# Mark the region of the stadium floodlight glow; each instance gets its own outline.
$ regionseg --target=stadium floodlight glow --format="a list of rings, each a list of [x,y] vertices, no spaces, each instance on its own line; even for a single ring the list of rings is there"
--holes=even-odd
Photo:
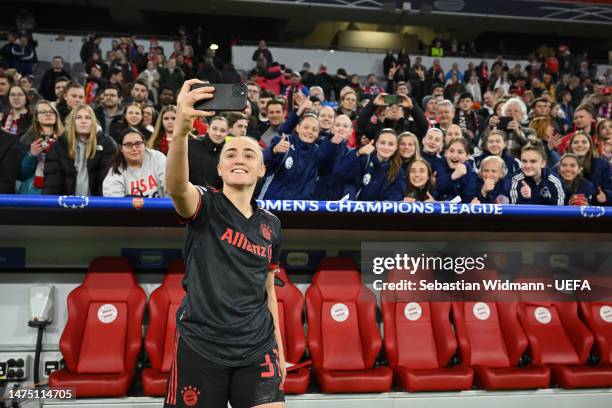
[[[219,45],[215,43],[213,43],[208,47],[212,50],[217,50],[219,49]]]

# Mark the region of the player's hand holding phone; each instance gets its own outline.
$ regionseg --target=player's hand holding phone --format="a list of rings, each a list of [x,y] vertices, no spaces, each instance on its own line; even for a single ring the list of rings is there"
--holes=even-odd
[[[176,119],[174,131],[174,136],[185,137],[191,132],[193,121],[198,117],[209,117],[214,115],[214,112],[194,109],[194,105],[201,101],[207,100],[213,98],[215,89],[209,86],[203,86],[192,90],[192,86],[196,84],[203,84],[203,82],[197,79],[190,79],[184,83],[177,97],[177,102]]]

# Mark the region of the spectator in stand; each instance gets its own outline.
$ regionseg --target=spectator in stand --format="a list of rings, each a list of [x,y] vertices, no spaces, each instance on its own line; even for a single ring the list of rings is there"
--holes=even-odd
[[[2,131],[19,139],[31,126],[32,117],[29,105],[30,107],[26,91],[19,85],[14,84],[9,87],[8,100],[9,98],[9,108],[1,112],[0,113],[0,128]]]
[[[155,107],[155,110],[159,112],[167,106],[174,105],[175,101],[175,93],[173,88],[167,85],[159,87],[159,92],[158,103]]]
[[[611,161],[612,157],[612,119],[601,119],[598,123],[596,130],[597,140],[597,151],[601,158]]]
[[[576,155],[580,161],[584,177],[593,184],[595,191],[593,202],[599,205],[610,205],[612,202],[612,176],[610,163],[603,159],[599,158],[594,144],[590,136],[586,133],[581,131],[576,131],[572,136],[568,145],[568,152]]]
[[[294,106],[293,97],[296,94],[301,94],[307,96],[309,93],[308,88],[301,84],[301,79],[300,75],[296,72],[290,74],[290,83],[287,87],[285,91],[285,97],[287,101],[287,106],[290,107]]]
[[[103,182],[103,196],[108,197],[122,197],[131,196],[152,198],[157,197],[165,197],[167,194],[166,190],[165,173],[166,156],[161,152],[145,147],[145,136],[136,129],[127,128],[119,138],[119,149],[115,154],[108,172]]]
[[[591,105],[584,104],[577,107],[574,113],[573,123],[574,127],[573,131],[569,133],[562,138],[560,143],[557,147],[558,152],[561,154],[565,153],[568,147],[569,142],[576,132],[582,132],[588,134],[591,138],[596,137],[596,124],[594,121],[594,113]]]
[[[213,84],[221,82],[221,75],[214,65],[212,58],[207,56],[204,59],[203,65],[196,75],[196,78],[209,83]]]
[[[136,102],[131,102],[124,108],[124,112],[122,116],[114,119],[110,124],[110,128],[109,133],[111,137],[115,142],[119,143],[120,137],[127,128],[135,128],[139,131],[144,134],[147,140],[151,135],[151,131],[147,130],[143,123],[143,110],[142,105]]]
[[[576,206],[587,206],[591,204],[596,193],[593,184],[582,177],[582,169],[581,160],[575,154],[567,153],[560,158],[557,173],[562,182],[565,196],[565,205]]]
[[[168,60],[167,67],[159,71],[159,84],[163,86],[163,85],[167,85],[173,88],[175,92],[180,89],[185,79],[185,75],[181,69],[176,67],[176,59],[170,58]]]
[[[272,64],[273,60],[272,54],[268,48],[265,40],[260,40],[257,48],[254,52],[252,56],[252,60],[256,62],[258,66],[264,69],[268,68]]]
[[[404,199],[405,174],[402,168],[402,160],[399,153],[397,133],[392,129],[382,129],[378,135],[366,145],[353,149],[340,159],[334,168],[334,172],[338,178],[352,183],[352,188],[349,195],[350,199],[362,201],[400,201]]]
[[[39,91],[43,98],[47,100],[52,101],[57,99],[56,93],[54,91],[57,79],[60,78],[70,79],[70,75],[64,68],[64,62],[62,56],[54,56],[52,59],[52,67],[46,71],[41,80],[39,88]]]
[[[12,83],[12,78],[7,75],[8,74],[4,73],[0,73],[0,112],[4,111],[10,108],[8,93],[9,95],[9,89]]]
[[[408,167],[414,160],[422,158],[421,157],[419,142],[418,138],[415,134],[411,132],[406,131],[399,134],[398,139],[398,148],[399,154],[401,158],[402,163],[402,167],[406,174],[408,174]]]
[[[41,96],[33,86],[34,76],[32,75],[23,76],[19,79],[19,83],[24,90],[29,101],[31,106],[35,105],[37,102],[43,98]]]
[[[450,141],[456,138],[466,138],[467,141],[467,139],[463,133],[461,127],[455,124],[451,124],[448,128],[444,136],[444,146],[447,146]]]
[[[96,134],[96,121],[94,111],[87,105],[79,104],[72,110],[66,121],[66,132],[58,138],[47,155],[44,170],[45,181],[43,194],[52,195],[71,195],[86,196],[102,194],[102,183],[109,165],[116,151],[115,143],[109,138]]]
[[[282,67],[278,62],[273,62],[267,69],[264,75],[265,77],[265,83],[264,87],[274,93],[275,96],[280,96],[282,87],[289,86],[291,83],[291,81],[285,77],[285,74]]]
[[[463,83],[459,82],[458,78],[456,74],[452,74],[450,79],[445,87],[444,91],[444,95],[445,99],[453,101],[457,101],[458,97],[465,92],[465,86]]]
[[[280,100],[276,99],[272,99],[267,103],[266,108],[267,118],[269,122],[269,125],[267,129],[263,131],[260,140],[263,144],[265,146],[269,145],[273,137],[277,135],[280,127],[284,120],[284,108],[285,104]]]
[[[539,140],[535,140],[527,144],[521,149],[521,171],[515,174],[511,179],[509,190],[510,204],[564,205],[565,201],[565,195],[562,184],[560,179],[547,168],[546,163],[546,154],[542,144]]]
[[[447,129],[452,125],[454,120],[455,110],[453,103],[449,100],[445,99],[437,104],[437,113],[436,115],[438,119],[437,127],[443,131],[443,133],[446,133]]]
[[[231,112],[227,115],[228,125],[228,137],[233,137],[248,136],[248,127],[249,123],[248,118],[245,114],[238,112]]]
[[[454,116],[453,123],[458,124],[462,131],[463,135],[467,139],[471,146],[475,146],[483,124],[484,120],[479,116],[477,112],[472,109],[473,103],[472,94],[468,92],[464,92],[458,97],[457,108]]]
[[[369,74],[367,77],[367,83],[365,87],[363,89],[364,94],[374,96],[385,92],[383,88],[378,84],[378,79],[376,75],[374,74]]]
[[[149,137],[154,130],[155,124],[158,117],[158,113],[153,106],[149,103],[144,105],[142,109],[143,111],[143,125],[149,132]]]
[[[299,72],[302,79],[302,84],[308,88],[309,88],[314,85],[315,77],[315,75],[311,72],[310,71],[311,67],[309,63],[305,61],[302,67],[302,70]]]
[[[517,159],[509,155],[506,148],[507,144],[507,138],[506,133],[501,130],[496,129],[487,133],[484,137],[482,143],[483,151],[480,153],[473,155],[472,159],[474,163],[474,167],[477,169],[481,169],[481,164],[488,156],[496,156],[501,158],[504,164],[508,174],[512,175],[520,170],[520,161]]]
[[[432,43],[432,45],[430,51],[430,56],[433,57],[443,57],[444,55],[444,49],[442,45],[442,41],[441,40],[437,40]]]
[[[456,63],[453,63],[450,70],[446,73],[445,78],[445,82],[449,82],[454,74],[457,78],[457,81],[461,83],[465,82],[464,81],[463,73],[461,71],[459,67],[459,64],[455,62]]]
[[[269,91],[264,89],[261,92],[258,102],[257,128],[260,135],[268,129],[269,125],[269,120],[267,116],[267,103],[274,99],[274,94]]]
[[[221,72],[221,82],[228,84],[237,84],[242,82],[242,77],[237,71],[232,63],[224,63],[223,68]]]
[[[155,125],[155,128],[151,136],[147,142],[147,148],[157,150],[165,154],[167,154],[172,137],[176,116],[176,107],[173,105],[168,105],[162,109]]]
[[[66,118],[74,107],[85,102],[85,97],[84,88],[79,84],[75,82],[68,82],[62,92],[60,101],[56,105],[57,109],[60,114],[60,118],[65,122]]]
[[[488,156],[482,160],[481,167],[477,173],[479,177],[477,181],[477,194],[471,202],[473,204],[485,203],[494,204],[508,204],[509,200],[508,196],[509,180],[506,176],[508,172],[505,162],[499,156]]]
[[[353,124],[349,117],[343,114],[339,114],[333,121],[333,127],[328,131],[321,130],[318,143],[320,144],[327,139],[332,143],[331,147],[334,151],[332,154],[334,160],[324,163],[328,165],[319,166],[318,175],[315,188],[314,198],[318,200],[339,200],[346,196],[350,191],[350,186],[343,180],[335,176],[333,171],[334,167],[343,156],[347,154],[349,149],[347,143],[349,139],[353,134]]]
[[[470,149],[468,141],[464,138],[454,138],[447,144],[443,160],[440,167],[436,169],[436,192],[435,197],[442,201],[447,201],[454,200],[458,195],[461,199],[461,202],[470,203],[476,197],[478,186],[477,175],[472,165],[468,160]]]
[[[146,63],[146,69],[139,74],[138,80],[143,81],[146,85],[148,89],[155,89],[160,88],[161,76],[160,72],[156,68],[154,61],[150,60]]]
[[[483,96],[483,99],[479,113],[480,116],[486,119],[495,114],[494,108],[497,102],[496,98],[494,93],[490,91],[486,91]]]
[[[321,64],[319,67],[319,72],[315,75],[314,82],[314,86],[319,86],[323,90],[324,94],[326,100],[332,100],[333,84],[333,77],[327,73],[327,68],[325,64]]]
[[[11,50],[13,61],[13,67],[22,75],[32,75],[33,71],[33,65],[36,61],[35,44],[28,34],[22,33],[19,37],[17,42],[12,45]]]
[[[381,93],[374,100],[363,108],[359,116],[358,123],[359,132],[365,135],[368,139],[373,140],[383,129],[388,128],[392,129],[396,132],[410,131],[420,137],[425,134],[429,126],[427,119],[418,105],[414,104],[411,98],[403,95],[398,95],[398,103],[389,104],[385,103],[385,97],[388,94]],[[384,120],[373,122],[371,119],[378,107],[384,107]]]
[[[122,110],[120,108],[121,103],[120,90],[116,85],[111,84],[103,91],[101,104],[99,104],[95,111],[97,123],[101,128],[104,135],[111,138],[110,129],[113,120],[119,121],[123,114]]]
[[[434,126],[437,122],[437,100],[433,96],[429,95],[423,98],[422,103],[424,114],[429,122],[430,126]]]
[[[560,136],[551,117],[549,116],[542,116],[533,119],[529,124],[529,128],[533,129],[535,137],[539,139],[542,143],[547,156],[547,166],[552,170],[558,163],[559,159],[559,155],[557,152],[557,148],[560,143]]]
[[[351,89],[353,88],[349,88],[340,98],[340,103],[338,108],[337,113],[346,115],[353,121],[357,119],[357,105],[358,97],[356,92]]]
[[[50,102],[42,100],[36,104],[33,110],[34,116],[32,125],[25,134],[21,137],[20,142],[25,152],[21,160],[19,179],[21,183],[18,194],[40,195],[44,186],[44,168],[47,154],[52,146],[60,135],[64,133],[64,128],[59,117],[59,114],[55,108]]]
[[[125,98],[124,103],[126,105],[133,102],[143,105],[147,103],[149,99],[148,100],[149,94],[149,90],[147,84],[141,80],[137,80],[131,85],[130,96],[131,97]]]
[[[220,154],[226,140],[228,129],[228,123],[227,119],[221,116],[216,116],[210,119],[210,124],[207,134],[198,139],[191,139],[188,141],[189,173],[189,179],[192,184],[203,186],[211,186],[218,189],[222,188],[223,183],[218,173],[217,167],[219,163]]]
[[[522,146],[524,146],[533,132],[529,127],[523,125],[528,119],[525,105],[521,99],[517,98],[509,98],[501,107],[501,113],[503,117],[510,117],[511,119],[506,128],[501,130],[505,130],[508,137],[508,142],[507,149],[511,156],[515,157],[519,157]]]
[[[108,84],[108,81],[102,77],[102,73],[100,65],[95,64],[90,67],[90,70],[87,75],[85,89],[85,103],[92,105],[99,99],[101,94]]]
[[[22,146],[19,142],[19,138],[14,135],[9,134],[0,128],[0,194],[15,194],[15,183],[18,177],[19,173],[20,159],[22,150]]]
[[[472,96],[473,100],[477,102],[481,102],[482,100],[481,87],[478,81],[478,78],[475,73],[474,73],[469,76],[469,81],[466,85],[466,89]]]
[[[98,34],[93,35],[88,37],[86,41],[84,42],[82,47],[80,51],[80,56],[82,64],[87,64],[92,57],[94,53],[101,55],[100,45],[102,41],[102,36]]]
[[[426,160],[417,157],[413,161],[409,163],[406,172],[406,182],[404,202],[434,202],[435,186],[435,177],[429,164]]]

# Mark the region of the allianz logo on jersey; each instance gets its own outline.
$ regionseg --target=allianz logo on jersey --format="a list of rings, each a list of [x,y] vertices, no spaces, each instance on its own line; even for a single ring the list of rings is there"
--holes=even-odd
[[[220,240],[225,241],[229,244],[240,249],[268,259],[270,262],[272,254],[272,245],[268,244],[267,246],[255,244],[249,241],[245,234],[238,231],[235,231],[231,228],[227,227],[225,232],[221,235]]]

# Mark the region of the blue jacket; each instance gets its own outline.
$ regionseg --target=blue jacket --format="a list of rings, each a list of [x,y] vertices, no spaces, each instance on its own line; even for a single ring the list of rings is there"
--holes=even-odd
[[[537,185],[533,177],[526,177],[522,171],[515,174],[511,177],[511,182],[509,191],[511,204],[529,204],[552,205],[565,205],[565,195],[561,180],[547,168],[543,168],[541,182]],[[527,199],[523,198],[520,192],[523,180],[527,183],[531,189],[531,198]]]
[[[506,165],[507,169],[507,174],[514,174],[520,170],[520,160],[513,157],[508,153],[506,149],[504,149],[501,156],[502,159]],[[472,160],[473,160],[475,168],[480,169],[481,164],[483,160],[492,154],[485,150],[481,153],[473,156]]]
[[[279,143],[281,137],[277,135],[273,137],[270,143],[263,152],[264,161],[267,168],[265,177],[258,196],[259,199],[275,199],[296,200],[313,199],[315,186],[319,168],[329,166],[333,160],[336,146],[327,139],[319,145],[315,143],[308,144],[301,141],[296,133],[292,133],[288,138],[291,145],[290,149],[285,154],[275,154],[272,149]]]
[[[332,171],[341,158],[345,156],[349,150],[345,142],[338,144],[332,144],[334,152],[332,160],[325,163],[319,169],[319,175],[316,182],[314,197],[316,200],[333,201],[341,199],[352,191],[352,182],[337,176]],[[330,139],[333,135],[327,132],[321,132],[320,140],[318,144],[324,143],[325,141]]]
[[[482,193],[482,187],[485,181],[479,177],[477,179],[477,194],[476,196],[481,203],[497,204],[506,203],[509,201],[508,192],[510,184],[510,178],[508,177],[501,178],[495,185],[493,190],[489,192],[485,197]],[[502,201],[502,196],[507,199]]]
[[[591,164],[590,177],[584,177],[594,185],[595,194],[599,194],[598,188],[601,188],[606,195],[607,198],[606,205],[612,205],[612,180],[611,167],[609,162],[600,158],[591,158]],[[598,203],[594,196],[594,203],[601,205],[604,203]]]
[[[357,149],[351,149],[343,157],[339,159],[333,171],[335,176],[351,183],[350,187],[347,191],[351,199],[362,201],[402,201],[404,196],[405,176],[405,172],[400,168],[395,181],[389,182],[387,176],[391,165],[391,161],[381,162],[380,163],[375,152],[369,155],[357,156]]]
[[[446,160],[442,161],[441,166],[436,175],[436,188],[437,196],[440,201],[449,201],[459,195],[464,203],[470,203],[477,194],[478,192],[478,177],[472,165],[468,160],[465,163],[468,173],[456,180],[452,180],[451,176],[454,170],[450,169]]]
[[[584,195],[589,205],[593,204],[593,198],[597,193],[592,183],[580,176],[580,179],[577,190],[574,192],[569,191],[569,185],[565,181],[561,179],[564,191],[565,197],[565,201],[564,205],[569,205],[569,201],[572,195],[579,194]]]
[[[34,182],[35,170],[38,164],[38,157],[30,155],[29,148],[24,155],[21,161],[19,178],[22,182],[19,189],[18,194],[31,195],[42,195],[42,188],[34,187]]]
[[[438,172],[442,169],[445,162],[445,161],[440,155],[436,154],[432,154],[421,151],[421,157],[428,162],[432,169],[432,173],[434,172]]]

